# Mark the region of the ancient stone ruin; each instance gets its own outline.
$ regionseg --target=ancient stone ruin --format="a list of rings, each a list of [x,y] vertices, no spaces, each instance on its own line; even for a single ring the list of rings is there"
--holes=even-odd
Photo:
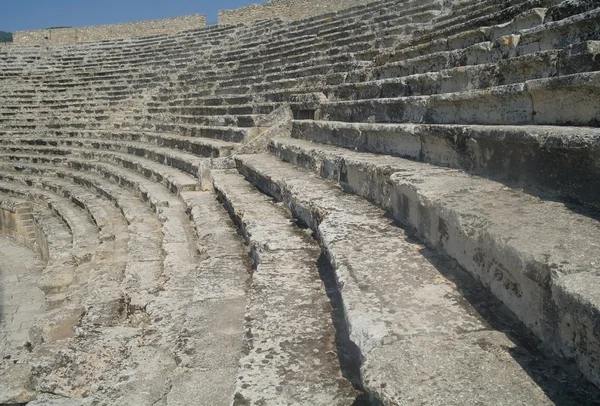
[[[600,403],[600,3],[595,0],[380,0],[333,11],[309,18],[277,17],[251,21],[256,10],[225,14],[239,22],[143,36],[138,24],[134,38],[16,45],[0,48],[0,405],[162,405],[583,405]]]

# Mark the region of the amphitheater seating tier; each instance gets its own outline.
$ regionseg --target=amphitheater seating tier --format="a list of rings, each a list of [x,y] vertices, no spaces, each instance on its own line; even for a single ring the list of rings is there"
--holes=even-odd
[[[600,7],[596,0],[377,0],[368,4],[303,20],[271,19],[244,25],[208,27],[175,34],[57,46],[0,47],[0,230],[21,244],[27,257],[15,273],[32,272],[38,287],[14,277],[5,285],[16,291],[32,290],[30,299],[16,293],[0,305],[0,404],[63,405],[113,404],[136,405],[334,405],[600,404],[600,309],[599,305],[600,159]]]

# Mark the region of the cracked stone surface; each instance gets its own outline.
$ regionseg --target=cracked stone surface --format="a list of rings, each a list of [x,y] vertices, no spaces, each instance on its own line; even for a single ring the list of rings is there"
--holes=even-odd
[[[33,251],[0,234],[0,354],[2,358],[0,370],[0,404],[15,402],[24,403],[36,395],[28,387],[29,375],[26,367],[12,363],[18,362],[25,350],[24,345],[28,340],[28,330],[33,323],[35,317],[44,306],[44,294],[37,286],[36,281],[43,268],[43,263],[38,259]],[[10,374],[6,373],[6,367],[10,367]]]

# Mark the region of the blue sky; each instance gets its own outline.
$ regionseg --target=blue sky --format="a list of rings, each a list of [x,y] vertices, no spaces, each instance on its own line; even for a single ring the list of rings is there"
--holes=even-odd
[[[0,31],[12,31],[47,28],[54,26],[82,26],[117,23],[170,17],[198,13],[207,15],[209,23],[216,23],[217,10],[235,8],[254,3],[262,3],[266,0],[220,0],[216,1],[204,0],[6,0],[0,6]]]

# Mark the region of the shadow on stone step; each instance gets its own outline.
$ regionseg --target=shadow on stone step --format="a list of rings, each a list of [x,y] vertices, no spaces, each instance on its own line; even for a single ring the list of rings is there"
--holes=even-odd
[[[323,252],[319,258],[317,264],[321,280],[323,281],[326,291],[332,307],[332,319],[336,332],[336,345],[338,358],[343,376],[348,379],[357,390],[364,392],[362,385],[360,367],[363,360],[359,348],[350,340],[348,327],[342,299],[335,274],[334,270],[325,254]],[[377,406],[381,404],[372,396],[366,393],[362,393],[353,403],[352,406]]]
[[[421,255],[431,263],[446,278],[455,284],[462,297],[463,305],[468,312],[473,312],[488,325],[490,330],[494,330],[502,332],[514,343],[515,347],[506,349],[509,354],[544,392],[551,401],[558,406],[577,405],[600,405],[600,389],[584,378],[574,362],[570,362],[556,355],[550,350],[546,348],[508,308],[479,282],[452,259],[441,254],[428,247],[420,250]],[[412,241],[419,244],[418,238]]]

